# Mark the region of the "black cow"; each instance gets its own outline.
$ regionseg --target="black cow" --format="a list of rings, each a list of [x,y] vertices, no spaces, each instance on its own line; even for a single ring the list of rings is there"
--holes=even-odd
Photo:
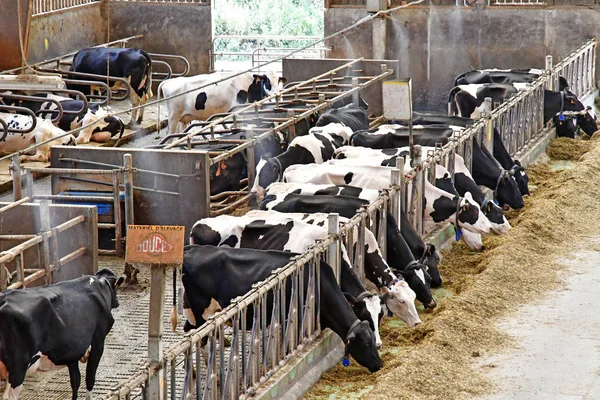
[[[46,93],[40,93],[33,96],[58,101],[64,111],[76,112],[76,114],[64,114],[58,123],[58,128],[68,131],[92,124],[92,125],[79,131],[77,135],[77,144],[83,144],[87,143],[91,140],[99,142],[107,142],[112,137],[118,134],[121,139],[125,128],[122,120],[117,116],[110,116],[107,109],[98,106],[98,104],[89,104],[87,108],[85,104],[82,100],[75,100]],[[15,100],[12,104],[21,106],[30,109],[42,118],[50,119],[54,118],[56,114],[51,112],[57,109],[56,105],[50,102],[20,101]],[[43,111],[49,111],[45,114]]]
[[[382,126],[371,132],[356,132],[349,138],[349,143],[354,146],[359,146],[377,149],[383,149],[404,147],[409,146],[409,128],[401,126]],[[413,126],[413,133],[414,143],[426,146],[434,146],[438,143],[446,143],[453,134],[454,130],[447,125],[439,124],[426,125],[428,126],[417,125]]]
[[[478,142],[474,138],[473,143],[473,156],[472,154],[473,168],[472,175],[475,182],[479,185],[485,186],[494,191],[494,197],[498,202],[500,206],[507,205],[515,209],[521,209],[524,205],[522,195],[516,182],[513,178],[512,172],[500,168],[495,160],[491,155],[486,148],[479,146]]]
[[[104,348],[105,338],[112,328],[114,321],[111,310],[119,305],[116,294],[116,289],[123,281],[123,277],[118,277],[109,269],[102,269],[95,274],[43,287],[9,290],[0,294],[0,362],[0,378],[8,378],[8,399],[18,399],[27,371],[46,370],[55,366],[68,366],[73,399],[77,399],[81,379],[78,362],[87,358],[86,377],[86,387],[89,394],[94,389],[95,376]]]
[[[425,243],[409,221],[404,211],[402,211],[400,217],[400,227],[401,234],[415,258],[421,264],[425,265],[431,278],[431,287],[437,288],[442,285],[442,279],[438,267],[441,257],[435,246],[431,243]]]
[[[471,84],[478,84],[493,83],[508,84],[517,82],[532,83],[542,75],[544,71],[539,69],[507,69],[506,70],[492,69],[474,70],[463,73],[455,78],[455,86]],[[569,87],[567,80],[563,77],[559,75],[559,92]]]
[[[434,308],[436,303],[432,296],[429,283],[431,279],[424,266],[416,262],[406,243],[399,232],[397,223],[392,215],[388,212],[386,230],[387,247],[386,258],[391,268],[400,273],[416,294],[418,300],[426,307]],[[260,209],[270,209],[282,212],[296,212],[311,213],[315,212],[336,213],[347,218],[352,218],[361,207],[370,204],[366,200],[345,196],[331,196],[325,195],[317,196],[290,194],[278,199],[277,196],[267,195],[261,204]],[[380,287],[389,286],[394,279],[380,271],[374,271],[374,275],[366,277]]]
[[[128,80],[132,89],[130,95],[133,107],[146,104],[148,98],[152,97],[152,61],[150,55],[141,49],[131,48],[89,48],[78,51],[74,57],[69,71],[123,78]],[[80,91],[86,95],[90,94],[90,86],[71,84],[67,84],[67,88]],[[144,108],[132,111],[132,122],[142,123]],[[96,80],[105,82],[107,78],[85,78],[85,80]],[[120,88],[120,82],[112,85],[112,89]]]
[[[184,250],[183,272],[182,279],[192,312],[199,327],[206,321],[202,316],[214,299],[223,307],[228,306],[233,298],[244,295],[251,290],[253,284],[264,280],[270,276],[273,271],[288,264],[298,254],[271,250],[235,249],[224,247],[189,245]],[[374,372],[382,368],[382,362],[377,351],[374,336],[367,322],[359,322],[337,284],[332,269],[322,260],[320,266],[320,293],[319,300],[321,324],[333,330],[346,344],[346,349],[359,364]],[[271,316],[273,305],[272,296],[270,292],[267,296],[267,316]],[[247,322],[251,328],[253,316],[252,308],[248,308]],[[286,285],[287,305],[290,300],[292,283]],[[304,268],[304,288],[308,287],[308,268]]]
[[[480,110],[478,108],[483,102],[486,97],[491,97],[494,103],[500,103],[527,87],[525,83],[513,83],[511,84],[498,84],[466,85],[454,87],[449,94],[449,102],[451,111],[456,115],[467,117],[476,117]],[[544,90],[544,121],[547,123],[555,117],[562,118],[568,116],[577,117],[577,123],[588,135],[592,135],[597,129],[595,119],[579,100],[576,95],[568,90],[558,91],[554,91]]]
[[[350,103],[342,107],[329,109],[318,118],[316,126],[325,126],[331,123],[340,123],[352,129],[353,132],[369,129],[369,123],[368,116],[364,108],[358,107],[352,103]]]

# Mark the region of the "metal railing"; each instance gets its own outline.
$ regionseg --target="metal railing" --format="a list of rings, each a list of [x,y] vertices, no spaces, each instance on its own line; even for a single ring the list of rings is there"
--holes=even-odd
[[[309,43],[319,41],[321,38],[317,36],[291,36],[257,35],[253,36],[243,35],[218,35],[213,38],[209,55],[209,72],[213,72],[216,70],[217,56],[224,60],[246,60],[252,63],[252,68],[262,62],[271,60],[302,48],[297,46],[289,47],[283,46],[283,42],[296,43],[303,46]],[[321,46],[315,46],[311,48],[303,50],[293,55],[293,57],[319,57],[324,58],[326,52],[329,48]],[[230,51],[217,51],[217,43],[224,41],[235,41],[239,42],[238,47],[244,50]]]
[[[80,6],[98,3],[98,4],[102,2],[99,0],[32,0],[32,16],[34,17],[65,10],[76,8]]]
[[[491,101],[486,107],[488,111],[472,126],[466,128],[457,134],[443,146],[439,146],[433,154],[428,154],[421,162],[419,153],[415,160],[416,166],[402,178],[404,195],[402,199],[402,208],[406,210],[409,218],[419,233],[423,234],[423,196],[425,178],[434,183],[435,178],[435,165],[442,165],[452,173],[454,171],[453,154],[463,155],[468,170],[472,170],[472,147],[474,138],[478,140],[479,144],[493,153],[493,128],[498,129],[505,147],[513,157],[528,149],[530,144],[536,140],[539,132],[544,129],[544,90],[548,88],[558,88],[558,76],[565,76],[572,90],[579,96],[587,95],[594,90],[596,39],[590,39],[552,69],[551,56],[547,57],[547,68],[542,75],[524,89],[492,110]]]
[[[196,399],[243,399],[254,394],[263,383],[292,359],[298,351],[315,339],[321,333],[319,301],[320,273],[320,261],[325,259],[332,268],[339,284],[341,252],[342,246],[357,242],[355,253],[349,254],[360,277],[364,270],[365,228],[371,230],[385,253],[386,240],[385,222],[388,209],[398,220],[400,189],[399,185],[393,185],[388,189],[384,190],[373,203],[360,209],[356,215],[340,227],[336,213],[329,216],[330,237],[319,242],[285,266],[273,271],[267,279],[254,285],[251,291],[243,296],[233,299],[230,306],[207,320],[204,325],[186,335],[181,341],[165,351],[163,361],[153,365],[147,364],[134,376],[122,384],[104,399],[109,400],[148,398],[150,382],[154,377],[160,377],[164,383],[162,396],[166,399],[184,398],[189,393]],[[272,296],[272,313],[267,313],[267,296]],[[254,312],[251,324],[247,317],[249,307],[253,307]],[[191,366],[196,368],[196,382],[192,384]],[[391,179],[398,180],[401,173],[397,168]],[[291,290],[291,296],[286,296],[286,288]],[[231,343],[226,351],[225,341]],[[202,343],[206,343],[206,350],[202,350]]]
[[[49,201],[41,201],[39,209],[40,233],[27,235],[0,235],[0,240],[23,240],[25,241],[7,250],[0,252],[0,292],[9,289],[15,289],[24,288],[41,279],[47,284],[51,283],[51,272],[60,269],[62,265],[74,260],[87,252],[87,248],[83,246],[60,258],[58,242],[59,234],[67,230],[85,222],[85,217],[80,215],[71,219],[52,228],[50,221]],[[26,268],[25,257],[25,251],[34,248],[38,252],[39,268]],[[16,208],[31,200],[28,196],[18,201],[0,208],[0,213]],[[10,273],[7,264],[13,261],[15,265],[14,270]],[[7,285],[10,280],[11,284]]]

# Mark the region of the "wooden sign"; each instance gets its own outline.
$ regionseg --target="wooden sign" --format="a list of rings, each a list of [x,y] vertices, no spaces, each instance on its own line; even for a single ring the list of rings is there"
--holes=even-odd
[[[141,225],[128,225],[127,235],[126,256],[126,262],[132,262],[162,264],[178,264],[182,263],[183,259],[184,235],[185,231],[185,226],[163,226]]]

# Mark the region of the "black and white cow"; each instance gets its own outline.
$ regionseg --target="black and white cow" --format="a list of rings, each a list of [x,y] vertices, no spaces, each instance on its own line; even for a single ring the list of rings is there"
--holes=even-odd
[[[353,146],[358,146],[376,149],[383,149],[404,147],[409,145],[409,127],[398,125],[382,125],[376,129],[368,132],[356,132],[349,138],[349,144]],[[446,141],[456,133],[464,128],[457,126],[450,126],[446,124],[434,124],[432,125],[413,125],[414,143],[424,145],[433,146],[437,143]]]
[[[464,196],[469,192],[490,222],[492,230],[498,234],[506,234],[510,228],[510,225],[504,216],[503,210],[495,204],[487,199],[481,190],[474,181],[464,162],[464,159],[456,153],[455,158],[455,174],[453,179],[449,176],[449,172],[441,165],[436,165],[436,179],[440,179],[446,174],[451,182],[452,190],[436,185],[441,189],[453,194],[456,187],[457,195]],[[409,147],[379,150],[360,147],[346,146],[339,149],[335,157],[346,157],[329,162],[338,165],[361,165],[384,166],[396,166],[396,157],[401,156],[408,157],[406,169],[410,167]],[[430,150],[435,150],[435,148],[425,146],[421,148],[425,154]]]
[[[69,131],[84,126],[89,126],[77,133],[77,144],[84,144],[91,141],[100,142],[108,142],[112,136],[119,135],[120,139],[124,131],[124,122],[117,116],[110,116],[107,108],[100,107],[96,104],[90,104],[88,108],[83,101],[64,97],[46,93],[34,94],[34,96],[48,99],[58,101],[64,111],[68,111],[79,112],[76,114],[64,114],[58,123],[58,127],[65,131]],[[51,111],[58,109],[55,104],[50,102],[20,101],[18,105],[29,109],[36,113],[41,118],[51,119],[54,115]],[[43,111],[49,111],[45,114]]]
[[[127,79],[132,89],[129,95],[133,107],[145,105],[148,99],[152,97],[152,61],[150,55],[141,49],[131,48],[100,48],[96,47],[81,50],[74,56],[70,71],[122,78]],[[91,94],[89,86],[72,84],[66,84],[69,89],[77,90],[87,95]],[[132,111],[132,122],[142,123],[145,108]],[[121,87],[120,81],[112,85],[111,89],[117,89]],[[84,78],[88,80],[97,80],[92,78]],[[96,79],[104,82],[107,79]]]
[[[268,278],[273,271],[288,264],[298,254],[271,250],[237,249],[210,246],[190,245],[185,247],[182,279],[191,310],[199,327],[205,322],[203,315],[214,300],[223,308],[229,305],[233,298],[244,295],[252,289],[252,285]],[[366,321],[360,322],[355,315],[339,287],[332,270],[325,262],[320,262],[320,316],[322,326],[333,330],[346,344],[346,350],[359,364],[374,372],[383,366],[376,347],[374,335]],[[271,316],[272,298],[267,296],[267,316]],[[308,288],[308,268],[305,268],[304,288]],[[290,298],[292,284],[286,284],[288,304]],[[249,307],[247,321],[251,325],[253,310]]]
[[[290,193],[310,195],[338,195],[354,197],[369,201],[369,203],[375,201],[379,195],[379,191],[374,189],[364,189],[359,187],[346,185],[335,185],[303,183],[294,183],[276,182],[268,186],[265,193],[268,195],[290,194]]]
[[[351,103],[342,107],[329,109],[319,117],[316,123],[316,126],[325,126],[332,123],[339,123],[350,128],[354,132],[362,130],[367,130],[369,127],[369,119],[366,111],[366,107],[359,107]]]
[[[542,75],[545,70],[531,68],[529,69],[490,69],[474,70],[463,73],[455,78],[455,86],[473,84],[497,83],[504,84],[508,84],[517,82],[528,83],[532,83]],[[567,80],[561,76],[559,78],[559,92],[569,87]]]
[[[410,250],[404,241],[398,229],[397,223],[389,211],[386,216],[386,237],[387,249],[386,258],[392,269],[401,275],[416,294],[417,299],[427,308],[434,308],[436,304],[431,293],[429,281],[431,279],[424,266],[416,262]],[[290,194],[283,195],[267,195],[261,204],[261,209],[272,210],[288,213],[336,213],[347,218],[352,218],[360,208],[370,203],[358,198],[343,196],[331,196],[325,195],[317,196]],[[391,270],[384,268],[365,272],[368,278],[380,291],[392,287],[398,279]],[[395,310],[391,309],[393,313],[399,315]]]
[[[486,97],[491,97],[494,103],[501,103],[510,97],[527,88],[527,83],[513,83],[509,84],[474,84],[457,86],[452,89],[449,95],[449,105],[453,114],[464,117],[477,118],[481,115],[481,105]],[[567,118],[576,118],[578,126],[588,135],[592,135],[597,129],[595,116],[591,114],[590,109],[586,109],[574,93],[568,90],[558,91],[544,90],[544,122],[555,121],[561,121]],[[566,132],[561,134],[570,136],[575,134]]]
[[[332,158],[335,149],[346,144],[349,138],[352,133],[351,129],[339,123],[332,123],[325,126],[311,128],[308,135],[295,137],[290,143],[288,149],[284,152],[274,157],[267,157],[260,160],[256,168],[256,178],[251,189],[251,193],[255,196],[261,198],[264,194],[264,189],[272,183],[280,181],[283,173],[287,167],[296,164],[322,163]]]
[[[505,169],[511,173],[518,185],[522,195],[529,195],[528,183],[529,179],[525,169],[521,164],[519,160],[513,160],[503,143],[501,133],[494,127],[493,156],[501,165]],[[466,127],[472,125],[475,121],[471,119],[457,116],[450,116],[438,114],[413,113],[413,122],[424,125],[445,123],[457,126],[462,126]],[[569,131],[574,131],[573,123],[571,119],[565,120],[570,122],[572,127]],[[559,129],[559,125],[557,125],[557,133]]]
[[[273,72],[262,74],[247,72],[222,82],[196,90],[192,89],[229,77],[232,73],[222,73],[204,74],[188,77],[179,77],[162,82],[158,89],[159,97],[167,98],[173,96],[180,95],[166,101],[168,112],[168,133],[171,134],[184,128],[178,124],[187,124],[195,120],[207,120],[211,115],[226,112],[236,105],[255,102],[277,92],[286,79]],[[191,90],[191,92],[178,95]]]
[[[305,182],[321,184],[346,184],[379,190],[389,187],[391,180],[391,172],[393,168],[379,166],[349,165],[335,165],[326,163],[321,165],[313,164],[291,166],[284,174],[284,182]],[[425,194],[424,221],[427,226],[436,223],[457,221],[460,226],[475,233],[488,234],[491,228],[489,221],[483,214],[468,192],[464,198],[451,195],[437,188],[425,180]]]
[[[76,145],[76,138],[72,135],[66,135],[66,132],[55,126],[48,120],[40,118],[36,118],[36,126],[30,133],[23,133],[9,132],[5,140],[0,143],[0,155],[6,155],[23,150],[35,144],[54,138],[57,139],[37,147],[33,155],[21,155],[21,161],[33,161],[46,162],[49,158],[51,146],[66,145]],[[33,124],[33,120],[30,116],[0,112],[0,119],[4,120],[7,124],[9,129],[26,130],[30,128]]]
[[[365,200],[371,203],[376,200],[379,195],[379,191],[374,189],[364,189],[356,186],[340,185],[326,185],[278,182],[271,185],[267,188],[266,195],[294,194],[315,195],[343,196],[354,197]],[[401,224],[401,234],[409,247],[415,258],[421,264],[425,265],[431,278],[431,287],[440,287],[442,283],[441,277],[438,269],[438,265],[441,258],[434,245],[430,243],[425,243],[414,229],[407,219],[405,214]]]
[[[95,376],[104,348],[105,338],[112,328],[114,321],[111,310],[119,305],[116,294],[116,289],[123,281],[123,277],[118,277],[109,269],[102,269],[95,274],[43,287],[9,290],[0,294],[0,371],[0,379],[9,379],[5,395],[10,400],[17,400],[22,389],[26,374],[37,371],[47,371],[57,367],[68,367],[72,391],[72,399],[77,399],[81,379],[78,362],[87,360],[86,375],[87,399],[92,399],[91,395],[95,382]]]
[[[473,153],[472,157],[473,167],[472,176],[476,183],[493,190],[494,194],[494,198],[498,201],[498,205],[502,207],[505,204],[514,209],[518,209],[523,208],[524,204],[521,192],[513,176],[514,170],[506,170],[501,168],[497,162],[486,149],[481,147],[476,140],[473,140]]]

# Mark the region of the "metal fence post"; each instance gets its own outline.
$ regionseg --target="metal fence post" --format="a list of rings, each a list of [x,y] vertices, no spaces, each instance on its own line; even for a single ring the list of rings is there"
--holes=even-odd
[[[352,97],[353,104],[357,106],[357,107],[360,106],[360,89],[353,92]],[[352,80],[352,87],[353,89],[359,87],[358,80],[358,78],[357,77],[353,77]]]
[[[34,194],[33,190],[34,182],[33,175],[30,169],[25,169],[25,173],[26,191],[27,195],[30,199],[31,202],[35,201],[34,200]]]
[[[296,125],[294,122],[294,124],[288,127],[288,142],[291,142],[296,136]],[[288,109],[287,112],[287,117],[291,119],[292,118],[294,118],[295,114],[294,110],[292,109]]]
[[[247,133],[247,138],[252,141],[252,145],[247,149],[247,162],[248,188],[250,189],[254,183],[256,174],[255,167],[255,150],[254,131],[250,127]]]
[[[553,60],[551,55],[547,55],[545,59],[545,69],[550,72],[549,80],[546,83],[546,88],[549,90],[554,90],[554,78],[552,73],[553,67]]]
[[[162,324],[165,293],[166,269],[160,264],[151,264],[151,282],[148,329],[148,359],[151,364],[162,364],[163,348],[163,343],[162,339],[163,331],[163,324]],[[149,377],[149,400],[163,400],[163,393],[160,387],[166,383],[162,382],[162,377],[160,373],[156,373]]]
[[[132,158],[131,154],[127,153],[123,155],[124,168],[123,170],[125,194],[125,217],[126,225],[134,225],[134,212],[133,189],[133,173]]]
[[[49,284],[53,281],[51,280],[50,261],[50,250],[49,241],[44,234],[44,239],[40,245],[40,252],[39,250],[41,264],[39,268],[44,268],[46,276],[45,284]],[[47,232],[51,230],[51,226],[49,206],[50,201],[46,200],[40,200],[40,231],[43,233]],[[55,236],[52,236],[52,240],[56,242],[59,239]],[[60,258],[58,254],[54,254],[55,258]],[[60,266],[60,263],[57,263],[57,266]]]
[[[328,231],[329,235],[336,235],[337,239],[329,245],[327,257],[327,261],[330,266],[333,270],[337,280],[338,284],[340,283],[341,269],[340,258],[340,241],[338,236],[339,234],[339,213],[330,213],[328,216]]]
[[[391,213],[394,218],[399,222],[399,210],[401,206],[400,190],[401,182],[401,170],[398,168],[391,170],[391,184],[392,188],[391,197]],[[397,164],[403,160],[399,157],[397,159]]]
[[[367,214],[364,208],[361,213],[361,219],[358,225],[358,229],[357,240],[355,263],[356,271],[358,276],[361,280],[365,276],[364,271],[365,249],[365,231],[367,228],[366,222]]]
[[[11,158],[11,167],[13,178],[13,197],[14,201],[19,201],[22,197],[22,188],[21,173],[21,169],[19,155],[16,155]]]
[[[413,163],[417,169],[416,175],[413,181],[413,188],[412,193],[414,204],[412,207],[415,217],[413,221],[413,224],[418,233],[423,234],[423,220],[422,216],[423,194],[425,182],[424,175],[424,171],[422,167],[422,149],[420,145],[414,145],[412,157]]]
[[[486,97],[484,100],[486,111],[485,110],[486,126],[486,133],[484,136],[484,145],[491,154],[493,154],[493,133],[494,129],[492,117],[492,98]]]

